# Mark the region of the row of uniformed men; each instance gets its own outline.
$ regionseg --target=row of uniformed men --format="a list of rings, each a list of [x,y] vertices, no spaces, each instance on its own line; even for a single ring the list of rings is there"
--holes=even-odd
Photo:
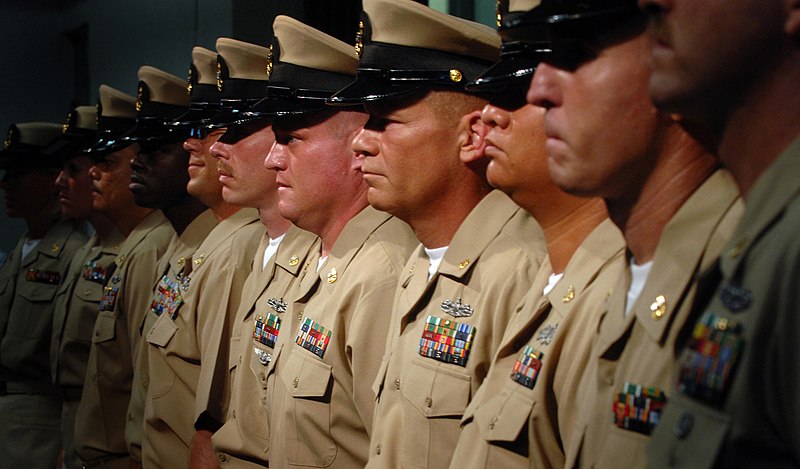
[[[29,232],[3,268],[3,290],[18,289],[13,301],[3,296],[2,408],[21,417],[0,423],[3,445],[15,446],[28,467],[31,452],[9,436],[33,425],[30,409],[63,411],[65,463],[97,467],[252,467],[645,467],[649,457],[652,466],[709,467],[729,461],[798,463],[796,422],[765,404],[795,389],[797,371],[786,362],[795,338],[788,287],[768,295],[764,285],[793,281],[776,277],[780,262],[796,264],[782,212],[797,192],[791,148],[780,170],[768,170],[753,188],[728,159],[735,180],[676,117],[656,110],[650,102],[651,46],[645,18],[633,0],[512,2],[499,12],[500,38],[490,28],[443,14],[409,0],[366,0],[355,49],[288,17],[276,18],[271,48],[219,38],[216,53],[195,47],[187,97],[182,80],[150,67],[141,68],[138,101],[101,86],[100,139],[86,154],[60,145],[65,167],[58,179],[64,215],[89,219],[96,229],[92,240],[74,257],[68,274],[32,262],[67,262],[68,244],[81,242],[64,227],[51,250],[40,217],[28,216]],[[726,133],[668,92],[665,100],[724,142]],[[779,207],[758,205],[743,216],[757,221],[736,230],[744,209],[736,184],[758,202],[783,196]],[[82,176],[94,179],[91,212],[75,212]],[[24,313],[57,295],[48,359],[48,312]],[[651,88],[658,92],[673,63],[656,60]],[[22,123],[9,138],[4,156],[28,143]],[[643,0],[662,27],[671,5]],[[770,357],[758,331],[767,328],[781,339]],[[792,388],[754,391],[760,382],[781,382]],[[773,230],[770,245],[757,243],[755,230]],[[796,402],[781,398],[789,417],[796,416]],[[759,264],[760,275],[748,271],[748,263]]]

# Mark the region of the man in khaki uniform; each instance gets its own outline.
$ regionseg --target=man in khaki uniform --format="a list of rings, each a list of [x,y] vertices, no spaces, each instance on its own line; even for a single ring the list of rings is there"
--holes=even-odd
[[[251,263],[263,231],[255,209],[242,209],[226,202],[222,197],[215,160],[208,150],[223,132],[217,129],[199,139],[191,132],[183,147],[189,154],[187,193],[208,207],[213,219],[213,224],[204,224],[204,215],[198,216],[176,240],[164,273],[156,288],[144,328],[145,334],[141,366],[146,366],[144,421],[144,437],[142,447],[143,467],[189,467],[191,445],[197,429],[213,429],[223,417],[227,400],[226,389],[198,390],[197,385],[204,368],[210,369],[212,374],[227,374],[227,351],[233,315],[238,308],[242,287],[251,269]],[[256,63],[262,71],[266,67],[267,49],[236,41],[231,48],[237,51],[242,48],[262,59]],[[221,72],[218,78],[218,88],[224,97],[226,87],[236,87],[238,78]],[[219,49],[221,59],[217,68],[224,71],[228,47]],[[199,115],[186,121],[190,127],[202,126],[204,117]],[[200,79],[211,72],[205,65],[195,62]],[[186,129],[179,125],[174,131],[176,135],[187,134]]]
[[[490,103],[481,111],[481,124],[473,128],[481,149],[472,156],[488,158],[487,180],[505,192],[540,223],[548,243],[548,256],[523,304],[513,314],[488,373],[462,418],[462,428],[450,468],[556,468],[565,465],[562,441],[570,439],[576,417],[578,381],[591,349],[593,328],[604,309],[607,297],[624,267],[624,241],[618,229],[608,218],[604,202],[597,198],[581,198],[565,193],[553,183],[548,171],[543,122],[544,109],[526,103],[525,96],[537,64],[551,47],[543,27],[541,41],[533,47],[505,40],[500,61],[467,88],[490,92]],[[510,3],[511,12],[502,16],[506,25],[514,15],[531,8],[532,1]]]
[[[268,434],[267,416],[264,404],[266,397],[266,370],[274,351],[275,343],[282,329],[289,329],[285,323],[286,299],[303,274],[309,271],[308,267],[317,263],[319,248],[316,236],[291,225],[279,212],[276,172],[265,167],[265,157],[275,140],[269,117],[261,117],[251,120],[237,120],[249,107],[248,100],[243,99],[234,104],[231,109],[214,119],[230,120],[225,133],[211,148],[212,154],[217,158],[223,197],[228,202],[239,206],[256,208],[266,231],[257,251],[252,271],[242,290],[242,298],[232,331],[229,361],[230,376],[201,376],[199,388],[220,386],[215,381],[224,378],[231,389],[231,399],[224,425],[213,434],[214,463],[228,467],[254,467],[267,464]]]
[[[87,236],[73,220],[62,218],[55,181],[59,164],[57,157],[43,155],[42,150],[61,134],[61,125],[46,123],[19,123],[9,128],[0,157],[0,169],[6,170],[1,184],[8,216],[25,219],[27,231],[0,269],[0,416],[0,441],[1,467],[51,468],[55,466],[61,444],[60,439],[61,391],[52,383],[49,345],[54,311],[54,299],[60,283],[65,279],[70,261],[77,250],[87,242]]]
[[[621,230],[627,243],[629,264],[618,280],[596,330],[596,341],[580,382],[577,431],[564,443],[567,467],[644,467],[646,443],[671,395],[675,339],[688,314],[695,295],[697,274],[713,264],[742,211],[737,190],[728,173],[720,169],[717,160],[692,139],[672,116],[656,112],[647,96],[650,38],[645,33],[645,20],[631,0],[607,2],[546,2],[515,20],[517,39],[529,40],[532,28],[546,23],[554,50],[537,67],[527,99],[547,109],[544,117],[551,174],[557,184],[571,193],[604,197],[611,218]]]
[[[93,226],[94,232],[88,243],[76,252],[67,275],[56,294],[50,350],[51,371],[53,382],[61,387],[62,395],[61,436],[65,467],[79,469],[83,465],[75,450],[74,438],[75,418],[85,377],[92,333],[105,283],[111,276],[116,266],[114,262],[120,244],[124,238],[107,215],[93,209],[93,193],[90,172],[92,161],[83,151],[97,140],[97,119],[95,106],[81,106],[69,113],[63,135],[45,151],[51,151],[62,158],[62,170],[55,182],[61,190],[62,211],[66,215],[74,218],[85,219]]]
[[[261,278],[260,274],[291,223],[277,213],[277,194],[275,184],[275,173],[264,166],[264,158],[274,140],[268,120],[257,118],[244,118],[242,114],[249,106],[264,97],[270,61],[269,50],[263,47],[227,38],[219,38],[216,45],[220,56],[206,72],[198,74],[200,79],[193,87],[193,94],[196,86],[218,90],[218,84],[222,87],[222,104],[218,111],[208,115],[207,124],[210,128],[221,129],[222,135],[210,148],[211,155],[216,159],[215,174],[219,182],[223,199],[233,206],[257,209],[262,226],[266,228],[255,254],[256,260],[241,292],[242,306],[252,295],[254,278]],[[234,311],[226,311],[220,318],[220,343],[215,366],[202,366],[197,386],[196,433],[191,446],[190,467],[218,467],[219,463],[211,443],[211,436],[226,422],[227,407],[231,392],[230,359],[239,352],[233,345],[238,343],[238,314]],[[218,68],[221,72],[218,78],[214,73]],[[220,149],[226,154],[220,159]],[[259,407],[256,401],[252,407]]]
[[[113,272],[107,276],[93,332],[82,396],[76,416],[75,435],[76,450],[86,467],[128,468],[130,461],[124,434],[136,352],[141,336],[140,329],[144,308],[148,306],[156,275],[156,265],[175,232],[161,211],[137,205],[129,187],[132,173],[131,162],[138,152],[138,144],[122,138],[135,124],[137,99],[106,85],[100,85],[98,115],[98,139],[88,152],[96,164],[89,170],[93,180],[93,209],[112,219],[115,228],[126,238],[119,247]],[[142,104],[146,113],[151,108]]]
[[[404,263],[416,243],[410,230],[403,222],[368,206],[364,177],[360,170],[360,158],[353,153],[349,143],[367,119],[364,113],[349,108],[335,109],[325,107],[325,99],[352,80],[357,67],[357,57],[352,47],[286,16],[278,16],[274,23],[273,57],[275,64],[266,98],[254,111],[280,114],[272,123],[276,140],[265,163],[277,172],[279,212],[297,226],[320,236],[320,259],[287,301],[287,310],[268,370],[266,406],[269,417],[269,465],[276,467],[362,467],[366,461],[374,402],[371,388],[385,343],[392,295]]]
[[[652,51],[654,68],[649,91],[657,106],[669,112],[679,111],[694,123],[711,131],[711,138],[717,142],[719,158],[731,172],[748,206],[717,267],[700,281],[706,287],[686,326],[678,367],[677,389],[654,435],[649,449],[650,467],[800,467],[800,429],[798,425],[800,377],[797,366],[798,322],[798,281],[800,277],[797,229],[800,224],[798,197],[800,193],[800,112],[795,85],[800,77],[798,4],[777,1],[753,2],[737,0],[728,2],[641,1],[655,23],[658,48]]]
[[[464,90],[464,86],[499,57],[499,38],[493,29],[432,10],[410,0],[364,2],[362,50],[357,81],[336,94],[333,101],[365,103],[371,119],[353,142],[353,149],[363,157],[362,169],[369,187],[369,204],[408,222],[421,243],[407,263],[395,295],[388,342],[373,388],[376,398],[368,467],[447,467],[455,448],[461,417],[486,374],[508,319],[531,285],[547,252],[543,234],[537,222],[500,191],[493,191],[486,180],[485,163],[461,162],[460,153],[475,151],[469,129],[481,119],[478,112],[487,101]]]

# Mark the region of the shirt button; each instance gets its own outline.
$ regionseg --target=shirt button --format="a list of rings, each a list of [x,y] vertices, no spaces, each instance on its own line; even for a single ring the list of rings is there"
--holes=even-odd
[[[426,407],[430,408],[432,405],[432,399],[429,397],[428,396],[425,400]]]
[[[493,416],[489,424],[489,428],[490,430],[494,430],[498,418],[497,416]]]
[[[262,384],[265,384],[267,380],[266,374],[263,371],[259,373],[259,379]]]
[[[376,447],[376,454],[379,455],[381,454],[381,446],[379,443]]]
[[[296,377],[293,382],[293,387],[296,388],[298,387],[299,383],[299,377]]]
[[[218,451],[217,456],[218,461],[223,462],[225,462],[227,458],[226,459],[226,455]]]
[[[235,418],[236,418],[236,415],[235,410],[232,410],[232,417]]]
[[[680,439],[682,439],[689,435],[693,427],[694,419],[693,414],[688,411],[683,411],[679,417],[675,425],[674,430],[675,435]]]
[[[399,378],[394,380],[394,388],[397,390],[401,389],[400,388],[400,384],[401,382]]]
[[[304,313],[300,312],[297,315],[297,319],[298,321],[302,320],[302,314]]]

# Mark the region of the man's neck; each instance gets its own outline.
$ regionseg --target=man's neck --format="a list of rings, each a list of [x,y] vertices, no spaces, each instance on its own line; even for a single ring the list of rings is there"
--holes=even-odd
[[[112,219],[101,213],[94,212],[89,218],[89,222],[93,227],[98,238],[102,241],[106,240],[113,231],[115,227]]]
[[[54,205],[45,210],[41,211],[34,215],[25,218],[25,222],[27,227],[27,235],[29,239],[41,239],[61,218],[59,205]]]
[[[579,199],[575,197],[577,203],[570,205],[563,204],[557,206],[564,215],[558,219],[552,219],[542,226],[545,235],[550,262],[554,273],[562,273],[566,268],[571,258],[589,234],[609,216],[605,204],[602,199],[592,198]]]
[[[606,201],[610,217],[623,233],[628,247],[637,263],[647,262],[653,258],[664,228],[686,201],[718,167],[717,159],[706,152],[693,140],[684,134],[678,138],[669,138],[658,160],[637,194],[628,194],[623,198]]]
[[[155,210],[151,208],[147,208],[136,205],[133,205],[129,207],[122,213],[114,217],[115,227],[123,236],[127,237],[142,221],[146,217]]]
[[[187,195],[177,203],[169,207],[162,208],[164,215],[170,222],[177,234],[181,235],[188,225],[203,212],[208,208],[193,197]]]
[[[458,229],[468,216],[490,191],[487,187],[464,185],[462,189],[446,192],[447,196],[431,202],[424,209],[403,218],[411,227],[417,238],[425,247],[432,249],[449,246]],[[467,190],[470,186],[474,190]]]
[[[349,205],[343,210],[335,216],[332,216],[327,224],[316,232],[321,241],[321,253],[322,257],[327,257],[339,236],[351,219],[355,217],[368,206],[366,199],[366,193],[356,200],[355,203]]]
[[[261,223],[266,227],[267,234],[270,239],[275,239],[286,233],[291,226],[291,222],[281,216],[275,204],[271,204],[268,206],[258,208],[259,216]]]
[[[745,199],[757,179],[800,134],[800,95],[797,91],[797,83],[800,78],[800,60],[786,60],[783,65],[775,68],[744,96],[740,103],[721,126],[719,152],[720,159],[730,171]]]

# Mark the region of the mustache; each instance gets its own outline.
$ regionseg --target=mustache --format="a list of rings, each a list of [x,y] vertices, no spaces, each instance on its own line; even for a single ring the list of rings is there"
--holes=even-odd
[[[232,174],[233,172],[232,168],[228,165],[223,162],[218,160],[216,166],[217,170],[220,171],[224,172],[228,174]]]

